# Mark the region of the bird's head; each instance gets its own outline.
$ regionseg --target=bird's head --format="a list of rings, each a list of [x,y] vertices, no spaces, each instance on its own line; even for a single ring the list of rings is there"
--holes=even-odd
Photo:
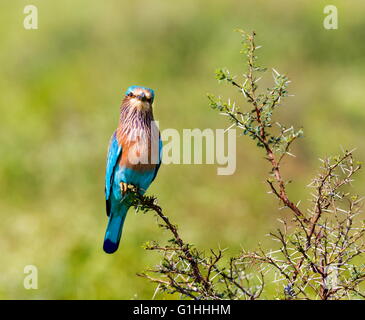
[[[137,108],[138,110],[147,111],[151,109],[154,98],[154,92],[152,89],[140,86],[133,85],[135,86],[130,86],[127,90],[125,94],[125,100],[123,101],[127,102],[130,107]]]

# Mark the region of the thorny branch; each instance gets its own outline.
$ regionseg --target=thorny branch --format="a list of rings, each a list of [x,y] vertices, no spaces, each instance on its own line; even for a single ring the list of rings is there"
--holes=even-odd
[[[211,251],[209,257],[202,254],[191,245],[186,243],[181,239],[176,226],[172,224],[164,214],[161,208],[156,202],[155,197],[144,197],[135,192],[134,197],[134,206],[139,210],[145,212],[151,210],[163,221],[162,227],[170,231],[174,238],[170,240],[171,245],[161,246],[155,243],[149,243],[146,247],[147,250],[156,250],[163,253],[163,260],[160,266],[156,269],[151,269],[139,275],[159,284],[159,288],[170,293],[179,293],[184,296],[193,299],[213,299],[217,300],[226,299],[236,299],[243,296],[247,299],[256,299],[262,290],[261,286],[256,292],[245,288],[243,282],[247,281],[244,270],[238,267],[235,259],[231,259],[228,270],[219,266],[223,256],[223,250]],[[152,277],[146,273],[153,273],[163,275],[163,277],[158,278]]]
[[[144,212],[153,210],[162,222],[160,226],[168,230],[173,237],[166,246],[154,242],[146,244],[146,249],[161,252],[162,260],[159,265],[140,275],[159,285],[157,289],[171,294],[178,293],[183,297],[190,299],[259,299],[267,286],[282,283],[282,289],[277,289],[278,294],[275,298],[292,299],[322,299],[365,298],[365,292],[360,288],[365,279],[365,264],[361,264],[359,259],[365,252],[364,236],[365,227],[359,218],[362,207],[362,198],[349,192],[354,175],[360,170],[361,164],[354,161],[352,151],[344,151],[341,156],[323,159],[320,173],[313,180],[308,187],[313,188],[311,203],[306,210],[301,210],[295,202],[289,198],[286,188],[288,182],[283,177],[281,167],[286,156],[293,156],[290,149],[294,141],[302,135],[302,129],[298,130],[273,121],[272,116],[275,110],[280,107],[283,99],[289,96],[287,89],[290,82],[287,77],[273,69],[274,86],[265,92],[258,92],[259,73],[265,72],[266,68],[258,66],[256,52],[260,47],[255,44],[255,33],[248,34],[240,30],[243,38],[243,49],[241,53],[245,55],[247,63],[247,71],[242,82],[231,76],[228,70],[220,69],[216,71],[216,76],[219,81],[225,81],[238,88],[248,106],[238,106],[230,100],[226,103],[212,95],[208,95],[212,108],[217,110],[232,122],[230,127],[235,127],[256,142],[258,147],[264,150],[265,156],[271,167],[270,176],[267,180],[271,193],[281,201],[293,214],[293,224],[281,220],[282,228],[269,235],[279,244],[277,250],[264,251],[261,247],[253,252],[242,251],[239,255],[226,261],[221,249],[207,253],[199,251],[192,245],[182,240],[177,228],[164,214],[154,197],[144,197],[135,192],[134,207]],[[274,279],[270,284],[265,278]]]

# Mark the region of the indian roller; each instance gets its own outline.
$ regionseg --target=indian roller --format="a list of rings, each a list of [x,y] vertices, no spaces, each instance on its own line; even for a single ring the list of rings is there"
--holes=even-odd
[[[118,126],[110,139],[107,157],[105,184],[106,211],[109,218],[104,241],[103,248],[105,252],[110,254],[115,252],[118,248],[126,215],[131,203],[132,190],[143,195],[157,175],[161,162],[162,143],[157,125],[154,120],[152,106],[154,99],[154,90],[140,86],[132,86],[127,89],[120,108],[120,117]]]

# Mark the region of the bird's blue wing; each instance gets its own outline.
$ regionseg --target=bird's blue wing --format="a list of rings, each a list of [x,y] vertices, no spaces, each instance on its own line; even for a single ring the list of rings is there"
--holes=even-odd
[[[106,201],[107,213],[109,216],[110,207],[109,203],[109,199],[113,182],[114,171],[117,164],[122,151],[122,147],[118,144],[118,142],[116,138],[116,133],[115,131],[110,140],[108,152],[107,157],[106,169],[105,182],[105,197]]]
[[[163,147],[161,137],[159,137],[159,163],[157,165],[155,170],[154,175],[151,182],[155,179],[159,169],[161,165],[162,159],[162,151]]]

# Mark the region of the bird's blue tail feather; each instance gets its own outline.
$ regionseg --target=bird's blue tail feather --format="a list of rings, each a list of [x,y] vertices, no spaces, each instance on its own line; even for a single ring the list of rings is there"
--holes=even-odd
[[[110,214],[105,236],[104,240],[103,249],[105,252],[110,254],[115,252],[118,249],[121,236],[124,222],[129,206],[122,205],[121,209],[116,212],[111,212]]]

